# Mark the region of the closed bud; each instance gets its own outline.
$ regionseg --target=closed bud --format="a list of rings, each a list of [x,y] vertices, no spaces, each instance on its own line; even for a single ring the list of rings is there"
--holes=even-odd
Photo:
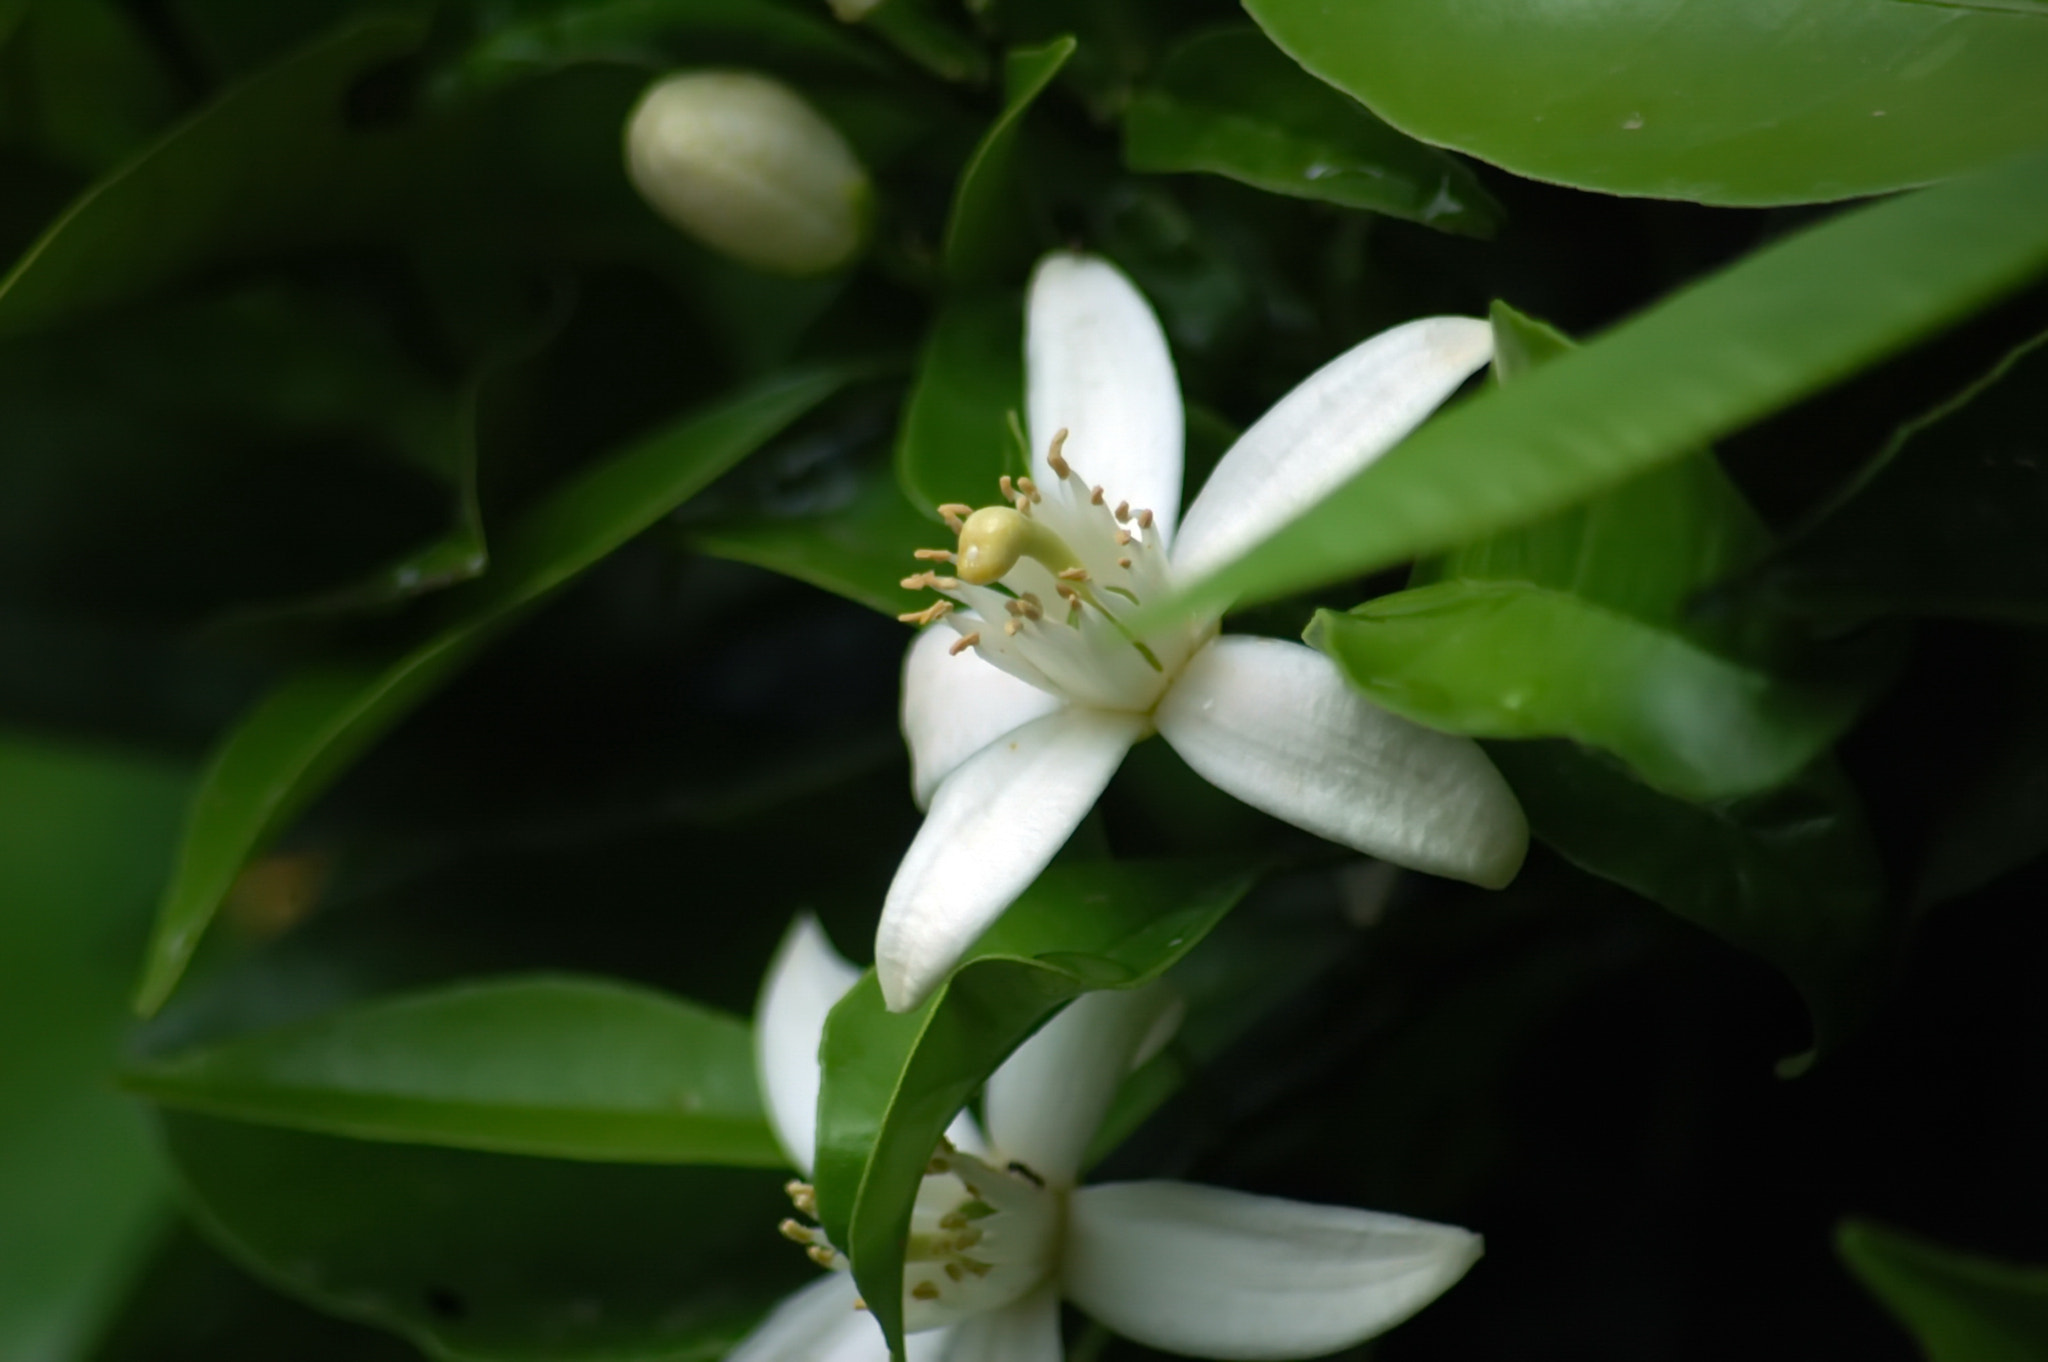
[[[671,74],[648,88],[629,118],[626,133],[626,169],[641,195],[667,220],[712,248],[764,272],[810,276],[831,271],[849,262],[862,246],[870,211],[871,187],[866,173],[842,135],[792,89],[763,75],[733,70]]]

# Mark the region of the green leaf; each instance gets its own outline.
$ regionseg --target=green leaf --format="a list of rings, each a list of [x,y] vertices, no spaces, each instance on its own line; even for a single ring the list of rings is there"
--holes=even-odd
[[[785,1160],[761,1113],[749,1028],[742,1021],[663,994],[598,979],[542,976],[489,981],[382,1000],[291,1026],[160,1059],[124,1074],[124,1086],[166,1105],[251,1122],[348,1137],[600,1161],[783,1167]]]
[[[1972,659],[1994,682],[1990,695],[1974,694],[1963,704],[1943,695],[1941,746],[1961,767],[1931,781],[1938,793],[1926,828],[1927,844],[1913,898],[1923,907],[1972,892],[2048,852],[2048,640],[2037,631],[2015,632],[1998,639],[2001,646],[1988,660]]]
[[[15,335],[160,289],[178,278],[258,249],[336,239],[378,205],[372,190],[380,159],[400,140],[398,132],[350,129],[345,114],[347,95],[365,71],[412,51],[424,34],[418,20],[386,15],[358,21],[230,89],[93,185],[31,246],[0,284],[0,336]]]
[[[928,1160],[944,1128],[1006,1056],[1064,1004],[1090,989],[1132,987],[1158,976],[1201,940],[1250,887],[1251,873],[1192,862],[1055,864],[989,929],[933,997],[912,1013],[888,1013],[871,970],[833,1011],[823,1039],[816,1180],[822,1222],[835,1243],[848,1247],[863,1296],[898,1353],[901,1349],[901,1277],[911,1206]]]
[[[631,62],[646,67],[650,75],[681,65],[799,66],[887,75],[891,67],[876,50],[821,14],[773,0],[602,0],[598,3],[563,4],[521,9],[481,35],[447,65],[439,80],[444,93],[468,95],[574,64]]]
[[[1904,426],[1845,494],[1759,572],[1753,585],[1771,604],[1805,614],[1851,620],[1885,613],[2048,624],[2048,560],[2038,549],[2048,538],[2048,418],[2039,397],[2048,387],[2048,333],[2008,353],[1991,372],[1930,412]]]
[[[2048,1355],[2048,1268],[2015,1266],[1962,1253],[1866,1221],[1844,1221],[1836,1233],[1837,1252],[1855,1275],[1917,1339],[1930,1362],[2039,1362]]]
[[[279,683],[220,744],[193,797],[179,855],[163,897],[137,997],[138,1010],[153,1013],[173,990],[207,924],[244,864],[358,756],[521,612],[634,537],[840,387],[849,376],[845,370],[814,370],[786,375],[647,437],[557,489],[510,528],[489,576],[447,596],[439,617],[417,642],[401,649],[316,665]]]
[[[686,542],[700,552],[765,568],[807,582],[890,616],[920,607],[919,598],[901,588],[900,581],[919,566],[910,554],[945,537],[906,500],[889,466],[880,465],[862,471],[845,503],[819,513],[780,515],[760,512],[713,521],[689,530]]]
[[[947,277],[961,283],[996,280],[1029,263],[1037,243],[1031,206],[1024,197],[1018,165],[1025,114],[1073,54],[1077,43],[1068,35],[1038,46],[1013,49],[1004,62],[1005,106],[974,151],[957,184],[942,246]]]
[[[159,860],[175,836],[181,773],[153,763],[0,735],[0,984],[0,1036],[7,1038],[0,1073],[0,1275],[0,1357],[19,1360],[82,1356],[160,1217],[167,1188],[144,1121],[107,1083],[124,1031],[127,962],[142,937]]]
[[[752,1170],[595,1164],[356,1141],[166,1112],[167,1149],[203,1231],[226,1252],[269,1284],[320,1309],[405,1334],[432,1357],[455,1362],[715,1362],[782,1290],[803,1280],[809,1266],[772,1229],[787,1209],[781,1174]]]
[[[1220,607],[1239,597],[1268,598],[1392,565],[1539,518],[1697,450],[1965,315],[2048,268],[2048,156],[2035,156],[1997,170],[1850,212],[1764,249],[1594,339],[1520,382],[1488,392],[1440,416],[1279,532],[1186,593],[1184,605]]]
[[[1319,0],[1248,0],[1246,7],[1271,38],[1299,62],[1414,137],[1482,157],[1528,177],[1606,192],[1742,205],[1834,200],[1907,188],[1975,170],[2048,140],[2048,28],[2036,15],[1875,0],[1817,0],[1789,8],[1764,0],[1680,0],[1664,5],[1596,9],[1482,0],[1449,11],[1431,0],[1384,0],[1334,7]]]
[[[1267,191],[1375,211],[1468,236],[1491,237],[1503,213],[1468,168],[1450,156],[1394,130],[1341,93],[1307,75],[1253,28],[1216,30],[1185,40],[1167,55],[1155,80],[1127,107],[1123,125],[1125,162],[1134,172],[1204,172],[1222,175]]]
[[[988,75],[988,57],[980,45],[935,0],[878,0],[857,17],[856,22],[877,33],[908,58],[944,80],[980,84]]]
[[[1770,961],[1798,986],[1814,1016],[1817,1043],[1827,1049],[1853,1027],[1871,1004],[1888,945],[1882,870],[1852,789],[1828,763],[1818,764],[1781,789],[1739,800],[1692,804],[1655,791],[1600,755],[1561,741],[1488,743],[1488,752],[1521,801],[1534,835],[1582,869],[1628,888],[1730,942]]]
[[[1343,613],[1319,610],[1303,638],[1333,658],[1351,682],[1382,707],[1442,730],[1492,738],[1570,737],[1624,758],[1651,786],[1696,802],[1734,797],[1783,783],[1825,750],[1856,716],[1856,693],[1846,688],[1780,682],[1764,671],[1715,655],[1666,627],[1645,624],[1578,596],[1524,581],[1451,581],[1382,597]]]
[[[993,501],[999,476],[1029,471],[1020,433],[1024,401],[1023,316],[1021,300],[1013,291],[957,294],[940,309],[923,349],[898,433],[896,472],[904,494],[921,512],[936,516],[932,508],[951,502],[977,506]]]

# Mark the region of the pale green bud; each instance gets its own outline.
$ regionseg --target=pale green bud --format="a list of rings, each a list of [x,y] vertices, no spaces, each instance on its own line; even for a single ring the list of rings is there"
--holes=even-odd
[[[734,71],[705,71],[668,75],[648,89],[629,117],[626,133],[626,169],[639,192],[664,218],[710,247],[762,271],[788,275],[827,273],[851,261],[863,243],[871,205],[871,187],[866,173],[842,135],[792,89],[763,75]]]

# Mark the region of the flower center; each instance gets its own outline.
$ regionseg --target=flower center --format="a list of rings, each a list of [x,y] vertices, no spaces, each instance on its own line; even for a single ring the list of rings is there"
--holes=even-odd
[[[905,589],[931,588],[943,598],[900,619],[925,625],[943,619],[961,635],[952,652],[973,648],[984,660],[1039,688],[1087,707],[1149,713],[1195,648],[1214,631],[1214,620],[1138,636],[1124,622],[1144,601],[1168,594],[1171,578],[1164,535],[1152,511],[1109,502],[1103,486],[1088,486],[1061,453],[1068,432],[1055,434],[1047,458],[1057,485],[1043,490],[1029,477],[999,479],[1005,504],[976,508],[953,502],[936,508],[958,538],[955,549],[918,549],[917,558],[954,567],[950,576],[928,569],[903,580]]]
[[[908,1334],[937,1328],[1013,1303],[1037,1286],[1053,1269],[1064,1210],[1064,1193],[1049,1189],[1019,1164],[1002,1171],[942,1140],[927,1170],[913,1208],[903,1274],[904,1329]],[[810,1259],[827,1270],[846,1271],[851,1264],[818,1226],[791,1218],[780,1223],[784,1236],[804,1246]],[[793,1180],[786,1189],[799,1213],[816,1219],[815,1187]]]

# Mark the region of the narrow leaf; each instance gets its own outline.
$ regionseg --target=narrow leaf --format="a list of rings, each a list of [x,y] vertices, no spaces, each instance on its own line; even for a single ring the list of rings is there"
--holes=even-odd
[[[2048,1268],[2015,1266],[1963,1253],[1865,1221],[1844,1221],[1836,1234],[1836,1250],[1854,1274],[1914,1334],[1930,1362],[2038,1362],[2048,1354]]]

